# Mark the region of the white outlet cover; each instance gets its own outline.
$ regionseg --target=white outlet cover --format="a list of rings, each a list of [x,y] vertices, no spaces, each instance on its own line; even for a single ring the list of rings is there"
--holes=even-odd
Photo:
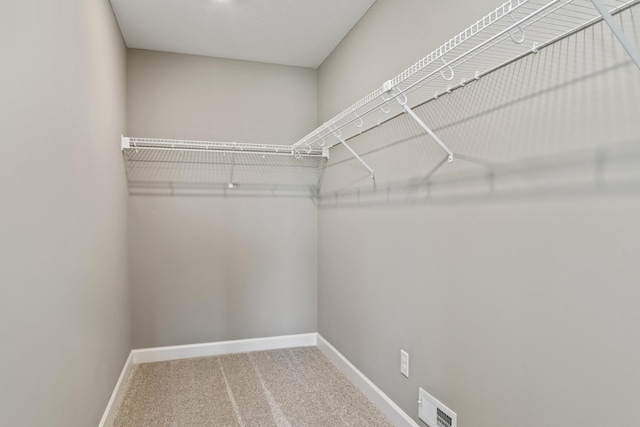
[[[403,350],[401,350],[401,372],[404,376],[409,377],[409,357],[408,353]]]

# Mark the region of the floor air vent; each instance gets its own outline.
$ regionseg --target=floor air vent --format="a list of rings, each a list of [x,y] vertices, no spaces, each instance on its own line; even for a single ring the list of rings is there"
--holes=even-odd
[[[419,392],[419,418],[425,422],[430,427],[457,427],[456,414],[447,407],[420,387]]]

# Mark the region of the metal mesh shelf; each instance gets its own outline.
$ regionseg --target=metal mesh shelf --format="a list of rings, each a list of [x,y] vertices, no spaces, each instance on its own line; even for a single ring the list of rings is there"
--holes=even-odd
[[[174,192],[179,189],[226,195],[232,190],[237,194],[239,190],[248,192],[317,197],[324,167],[329,156],[329,149],[341,142],[375,178],[374,171],[345,141],[407,112],[447,153],[449,162],[453,161],[454,153],[412,110],[528,55],[536,54],[540,49],[605,20],[636,65],[640,68],[637,48],[623,35],[629,28],[618,28],[612,16],[640,4],[639,0],[510,0],[459,33],[444,44],[391,80],[292,145],[276,145],[123,137],[122,144],[130,192]]]
[[[322,150],[306,150],[302,153],[293,152],[290,146],[231,143],[138,138],[123,138],[123,152],[130,194],[192,194],[215,195],[243,195],[261,193],[266,193],[277,196],[300,196],[307,197],[317,195],[321,176],[326,160]]]
[[[513,0],[507,2],[460,33],[419,61],[294,144],[295,148],[331,147],[343,140],[347,140],[387,120],[403,110],[394,99],[405,96],[411,106],[416,106],[475,80],[525,55],[536,52],[546,46],[603,19],[601,15],[591,2],[582,0]],[[639,0],[603,0],[604,5],[613,15],[640,2]]]

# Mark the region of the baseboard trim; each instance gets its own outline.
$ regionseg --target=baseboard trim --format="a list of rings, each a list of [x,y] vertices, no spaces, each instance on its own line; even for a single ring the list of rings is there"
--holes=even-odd
[[[380,409],[387,415],[396,426],[403,427],[421,427],[410,417],[394,402],[335,348],[319,334],[317,334],[317,346],[321,352],[327,356],[349,379],[356,384],[365,395]]]
[[[112,423],[118,406],[121,400],[128,379],[135,364],[212,356],[237,353],[309,346],[316,346],[380,409],[389,417],[394,424],[400,427],[421,427],[415,422],[405,412],[325,339],[318,333],[303,334],[198,344],[132,350],[128,357],[98,427],[109,427]]]
[[[239,340],[209,343],[140,349],[132,350],[133,360],[134,364],[146,363],[164,361],[238,353],[296,347],[313,346],[317,345],[317,333],[303,334]]]
[[[104,413],[98,427],[108,427],[112,425],[115,414],[122,397],[133,366],[133,354],[130,352],[113,391]]]

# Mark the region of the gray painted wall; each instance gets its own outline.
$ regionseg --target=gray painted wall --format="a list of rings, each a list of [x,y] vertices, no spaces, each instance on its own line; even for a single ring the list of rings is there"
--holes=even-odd
[[[370,9],[318,69],[318,100],[319,122],[323,123],[382,85],[387,80],[393,78],[456,34],[477,20],[502,3],[494,0],[465,1],[463,6],[458,2],[441,0],[437,1],[403,0],[392,1],[386,0],[377,0]]]
[[[127,94],[129,117],[128,130],[129,136],[275,144],[292,144],[317,125],[317,71],[312,69],[263,63],[129,49],[128,54],[128,89]]]
[[[131,196],[129,213],[131,277],[135,348],[271,336],[317,331],[317,207],[309,198],[276,198],[269,192],[254,192],[253,196],[233,197],[244,194],[234,189],[227,197],[163,196]],[[128,57],[128,134],[153,137],[289,144],[317,126],[317,78],[315,70],[250,62],[131,50]]]
[[[118,136],[125,131],[125,48],[108,1],[27,1],[5,2],[0,19],[0,51],[3,57],[0,72],[0,155],[3,161],[0,171],[0,328],[0,415],[2,425],[31,427],[36,426],[84,427],[98,424],[131,347],[131,330],[126,252],[127,192]]]
[[[134,332],[135,348],[220,341],[313,332],[317,331],[317,209],[310,199],[190,197],[153,197],[137,196],[130,199],[130,239]]]
[[[319,213],[319,332],[417,421],[417,395],[420,385],[458,413],[459,427],[498,427],[552,425],[637,425],[635,406],[640,396],[639,287],[640,225],[640,124],[640,73],[625,57],[607,30],[598,26],[421,107],[417,111],[460,156],[453,165],[439,165],[445,154],[406,116],[355,138],[350,143],[376,171],[375,187],[364,170],[343,148],[335,148],[324,178]],[[320,116],[323,121],[380,85],[481,15],[470,1],[462,8],[450,2],[379,0],[319,70]],[[410,379],[399,373],[399,349],[410,353]],[[626,13],[625,28],[638,27],[636,6],[634,23]],[[410,45],[402,28],[414,33]],[[496,4],[482,1],[485,13]]]

